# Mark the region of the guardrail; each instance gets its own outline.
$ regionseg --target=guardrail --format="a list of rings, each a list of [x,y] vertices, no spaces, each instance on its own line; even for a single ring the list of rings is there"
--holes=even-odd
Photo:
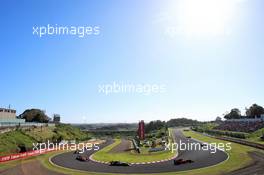
[[[3,123],[0,123],[0,128],[3,127],[17,127],[17,126],[21,127],[36,126],[55,126],[55,124],[53,123],[36,123],[32,122],[18,123],[7,122]]]
[[[249,146],[260,149],[264,150],[264,144],[261,144],[248,141],[234,138],[219,136],[214,136],[206,133],[202,133],[195,131],[194,132],[202,134],[206,136],[211,137],[217,139],[228,141],[244,145]]]
[[[132,142],[135,150],[139,153],[140,153],[140,149],[137,144],[134,138],[132,141]]]
[[[222,140],[229,141],[241,144],[248,146],[254,147],[260,149],[264,150],[264,144],[260,144],[252,142],[251,142],[244,140],[237,139],[226,137],[224,137],[214,136],[214,138]]]

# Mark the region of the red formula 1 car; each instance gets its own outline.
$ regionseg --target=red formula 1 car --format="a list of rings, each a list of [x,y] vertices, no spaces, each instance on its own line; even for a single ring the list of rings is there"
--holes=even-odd
[[[77,160],[82,161],[89,161],[89,158],[87,156],[83,156],[79,155],[76,157]]]
[[[189,163],[193,163],[194,161],[187,159],[189,160],[179,159],[175,159],[174,161],[174,165],[179,165]]]

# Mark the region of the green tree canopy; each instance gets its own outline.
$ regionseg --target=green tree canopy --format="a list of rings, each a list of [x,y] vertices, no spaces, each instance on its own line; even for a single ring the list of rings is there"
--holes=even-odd
[[[169,127],[173,127],[186,126],[193,126],[198,124],[201,123],[196,120],[189,119],[185,118],[177,118],[175,119],[171,119],[167,122],[167,126]]]
[[[27,123],[28,122],[35,122],[46,123],[50,121],[50,118],[46,115],[44,111],[39,109],[28,109],[23,112],[23,113],[19,115],[19,118],[25,119]]]
[[[238,119],[242,118],[241,113],[241,111],[237,108],[233,108],[235,109],[230,109],[232,110],[223,117],[226,119]]]
[[[152,121],[149,123],[145,125],[145,130],[147,133],[154,130],[158,130],[163,128],[166,127],[166,123],[167,122],[158,120],[156,121]]]
[[[246,116],[254,118],[255,116],[260,117],[263,113],[264,115],[264,109],[263,107],[256,104],[253,104],[250,108],[246,108]]]

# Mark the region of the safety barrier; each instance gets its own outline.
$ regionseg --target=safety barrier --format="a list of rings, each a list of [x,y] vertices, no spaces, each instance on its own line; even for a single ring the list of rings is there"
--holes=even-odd
[[[262,144],[251,142],[244,140],[237,139],[226,137],[219,137],[217,136],[214,138],[222,140],[229,141],[241,144],[248,146],[254,147],[260,149],[264,150],[264,144]]]
[[[22,153],[18,153],[5,156],[1,156],[0,158],[0,162],[4,162],[14,160],[16,160],[29,157],[34,156],[35,156],[49,152],[53,151],[55,151],[51,149],[48,149],[44,150],[35,150]]]
[[[133,141],[132,139],[134,149],[139,153],[140,153],[140,149],[135,140],[134,138]]]

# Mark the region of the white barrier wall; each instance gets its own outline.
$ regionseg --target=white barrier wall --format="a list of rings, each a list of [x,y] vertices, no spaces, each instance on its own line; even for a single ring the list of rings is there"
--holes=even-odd
[[[0,127],[14,127],[19,126],[21,127],[26,126],[24,127],[33,126],[39,126],[37,127],[42,126],[55,126],[55,124],[53,123],[36,123],[32,122],[18,123],[14,123],[2,122],[4,123],[0,123]]]
[[[232,119],[224,120],[227,122],[255,122],[260,121],[258,122],[264,121],[264,117],[262,114],[261,118],[251,118],[237,119]]]

